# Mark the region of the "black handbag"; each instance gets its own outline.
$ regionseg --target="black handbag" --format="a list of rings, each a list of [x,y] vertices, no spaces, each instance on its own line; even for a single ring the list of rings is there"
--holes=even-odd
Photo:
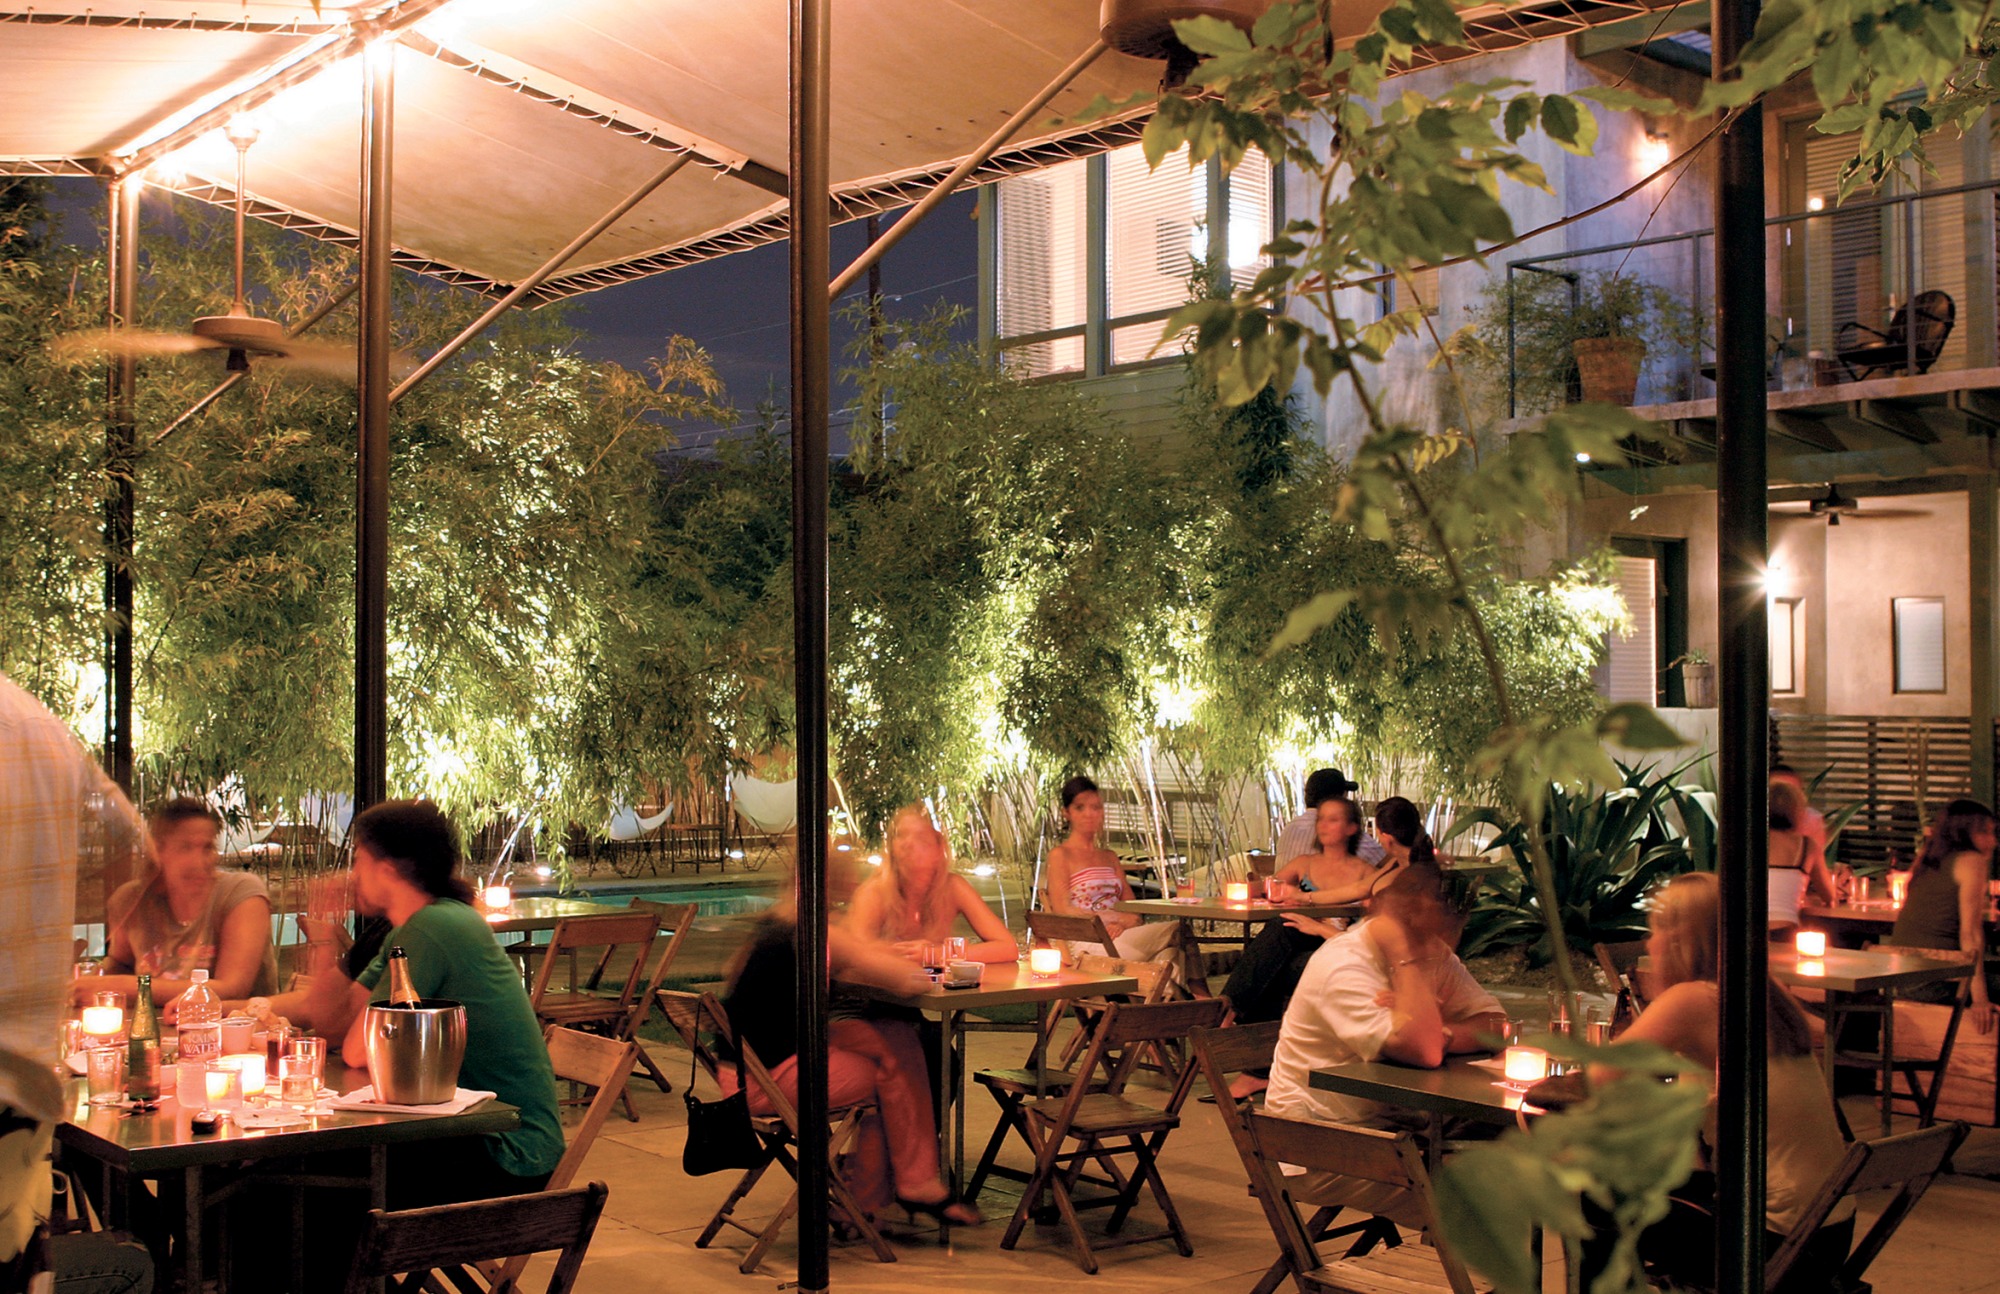
[[[746,1093],[742,1088],[715,1101],[702,1101],[694,1095],[695,1066],[692,1056],[689,1083],[683,1094],[687,1111],[687,1134],[682,1157],[683,1171],[692,1177],[759,1166],[767,1157],[766,1147],[752,1125]]]

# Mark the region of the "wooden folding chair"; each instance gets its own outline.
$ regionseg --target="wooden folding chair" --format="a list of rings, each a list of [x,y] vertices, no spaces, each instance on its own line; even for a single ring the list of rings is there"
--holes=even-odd
[[[1921,1128],[1931,1128],[1955,1046],[1956,1035],[1965,1009],[1970,1005],[1970,978],[1960,981],[1952,1000],[1937,1052],[1933,1055],[1909,1055],[1898,1046],[1888,1061],[1890,1090],[1883,1098],[1885,1111],[1896,1102],[1907,1101],[1913,1106]],[[1844,995],[1826,1003],[1826,1046],[1833,1050],[1833,1066],[1861,1068],[1880,1073],[1884,1040],[1905,1031],[1884,1028],[1897,1003],[1891,995]],[[1852,1021],[1865,1018],[1874,1019],[1874,1050],[1864,1051],[1838,1045]],[[1870,944],[1897,952],[1957,962],[1967,960],[1970,955],[1956,951]],[[1893,1089],[1896,1076],[1904,1081],[1905,1091],[1899,1094]],[[1845,1115],[1836,1104],[1843,1128],[1847,1132]]]
[[[1282,1022],[1271,1022],[1191,1031],[1188,1041],[1216,1102],[1218,1113],[1246,1171],[1251,1195],[1258,1201],[1279,1244],[1280,1254],[1253,1289],[1252,1294],[1272,1294],[1294,1271],[1294,1252],[1285,1239],[1288,1223],[1279,1211],[1292,1209],[1287,1198],[1274,1198],[1262,1185],[1269,1169],[1247,1118],[1261,1100],[1261,1095],[1238,1099],[1229,1096],[1231,1076],[1249,1070],[1266,1071],[1271,1066]],[[1379,1245],[1393,1247],[1402,1243],[1401,1235],[1393,1221],[1364,1213],[1359,1221],[1334,1227],[1344,1209],[1338,1205],[1318,1206],[1310,1219],[1298,1225],[1310,1245],[1350,1236],[1354,1237],[1343,1257],[1359,1258]]]
[[[998,1121],[966,1187],[966,1199],[976,1199],[989,1175],[1025,1181],[1028,1174],[997,1164],[997,1158],[1011,1131],[1019,1135],[1032,1151],[1021,1112],[1022,1102],[1038,1096],[1063,1096],[1078,1079],[1077,1071],[1047,1062],[1052,1044],[1064,1014],[1051,1012],[1045,1030],[1021,1068],[976,1070],[972,1078],[989,1092],[1000,1108]],[[1079,969],[1091,973],[1128,976],[1138,981],[1138,992],[1125,1001],[1158,1002],[1172,991],[1173,981],[1168,967],[1161,963],[1129,961],[1088,955],[1079,960]],[[1078,1010],[1079,1038],[1086,1040],[1095,1020],[1102,1015],[1102,999],[1094,1015]],[[1178,1069],[1165,1067],[1173,1062],[1170,1053],[1160,1053],[1167,1063],[1152,1066],[1169,1075],[1170,1082],[1178,1078]]]
[[[1106,1226],[1107,1248],[1171,1238],[1181,1256],[1192,1256],[1193,1251],[1158,1168],[1158,1157],[1168,1134],[1180,1124],[1180,1112],[1195,1079],[1195,1067],[1186,1065],[1162,1108],[1126,1099],[1127,1082],[1144,1044],[1182,1041],[1191,1029],[1219,1025],[1228,1008],[1220,998],[1147,1004],[1111,1003],[1097,1027],[1079,1074],[1096,1074],[1113,1051],[1121,1054],[1102,1090],[1092,1083],[1076,1082],[1064,1097],[1029,1100],[1021,1106],[1028,1137],[1036,1152],[1036,1165],[1000,1245],[1013,1250],[1044,1189],[1052,1194],[1082,1270],[1094,1274],[1097,1269],[1092,1242],[1080,1223],[1078,1207],[1110,1206],[1112,1212]],[[1120,1235],[1144,1185],[1149,1188],[1164,1217],[1167,1230],[1140,1236]],[[1079,1204],[1071,1192],[1089,1163],[1100,1164],[1112,1177],[1115,1191],[1109,1198]],[[1121,1173],[1116,1160],[1131,1157],[1131,1173]]]
[[[1843,1291],[1865,1290],[1864,1273],[1968,1134],[1970,1125],[1957,1121],[1870,1142],[1855,1142],[1778,1249],[1766,1262],[1766,1294],[1781,1290],[1808,1244],[1842,1199],[1894,1187],[1897,1191],[1842,1265],[1835,1289]]]
[[[633,910],[651,912],[657,917],[659,931],[667,935],[643,987],[626,1018],[610,1029],[610,1037],[638,1042],[640,1030],[649,1017],[662,984],[693,927],[698,904],[670,904],[633,897],[629,905]],[[638,1062],[662,1093],[672,1093],[672,1084],[641,1043],[637,1056]],[[600,982],[613,952],[607,947],[591,980],[592,985]],[[628,1088],[623,1098],[627,1121],[637,1122],[637,1116]]]
[[[616,1028],[632,1015],[639,990],[651,966],[650,953],[659,931],[659,916],[649,911],[563,918],[557,923],[539,965],[530,994],[532,1008],[543,1023],[606,1031]],[[596,972],[582,986],[566,990],[551,989],[550,982],[557,959],[579,952],[600,953]],[[628,950],[633,959],[622,987],[610,993],[600,991],[600,976],[614,955]]]
[[[1118,955],[1114,940],[1100,916],[1094,914],[1088,917],[1068,916],[1036,909],[1026,914],[1027,929],[1036,942],[1055,946],[1059,944],[1098,944],[1106,956],[1114,957]]]
[[[799,1205],[798,1166],[794,1150],[801,1137],[798,1113],[751,1047],[733,1032],[720,1002],[710,993],[700,995],[695,1030],[699,1036],[703,1018],[712,1026],[720,1051],[735,1055],[737,1071],[745,1090],[759,1093],[775,1113],[767,1117],[753,1114],[752,1123],[765,1148],[762,1161],[746,1171],[694,1242],[697,1248],[706,1248],[726,1224],[754,1237],[751,1248],[738,1267],[743,1274],[752,1274]],[[864,1118],[874,1106],[862,1103],[829,1110],[828,1158],[833,1167],[828,1178],[833,1207],[873,1250],[879,1262],[890,1263],[897,1259],[846,1186],[839,1172],[839,1161],[851,1148]],[[735,1209],[775,1161],[792,1177],[792,1191],[782,1208],[762,1225],[736,1218]]]
[[[633,1069],[635,1042],[617,1040],[551,1025],[543,1030],[556,1080],[575,1083],[594,1090],[581,1121],[570,1137],[565,1152],[545,1186],[551,1192],[569,1187],[613,1108],[624,1091]],[[486,1294],[510,1294],[531,1256],[525,1252],[499,1263],[482,1262],[475,1265]],[[477,1294],[462,1287],[461,1294]]]
[[[388,1290],[416,1292],[427,1285],[472,1292],[482,1288],[473,1273],[478,1265],[549,1251],[560,1251],[546,1294],[566,1294],[573,1288],[608,1192],[604,1184],[595,1182],[587,1186],[398,1212],[370,1211],[345,1284],[346,1294],[370,1294],[386,1277]],[[514,1294],[511,1282],[496,1294]]]
[[[1640,960],[1646,953],[1647,943],[1643,940],[1610,943],[1594,943],[1593,948],[1595,959],[1614,993],[1620,988],[1628,990],[1634,1010],[1643,1009],[1645,1002],[1642,979],[1639,973]]]

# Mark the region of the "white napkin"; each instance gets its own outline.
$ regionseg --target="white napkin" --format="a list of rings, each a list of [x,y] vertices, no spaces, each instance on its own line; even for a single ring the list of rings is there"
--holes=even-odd
[[[497,1093],[458,1088],[450,1101],[429,1105],[403,1105],[376,1101],[373,1085],[365,1085],[330,1101],[332,1108],[338,1110],[435,1115],[451,1115],[460,1113],[481,1102],[495,1097]]]

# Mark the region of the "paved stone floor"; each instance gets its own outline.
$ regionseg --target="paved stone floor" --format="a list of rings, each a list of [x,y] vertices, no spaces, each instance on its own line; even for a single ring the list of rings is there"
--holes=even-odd
[[[1080,1273],[1058,1228],[1031,1227],[1014,1253],[998,1248],[1010,1200],[991,1188],[981,1203],[993,1220],[980,1227],[954,1230],[950,1246],[939,1245],[934,1228],[893,1226],[896,1264],[879,1265],[865,1246],[835,1249],[833,1288],[861,1292],[925,1289],[952,1294],[1010,1294],[1066,1282],[1107,1294],[1160,1294],[1167,1291],[1246,1293],[1275,1255],[1274,1244],[1247,1192],[1239,1163],[1212,1108],[1190,1101],[1184,1126],[1170,1138],[1163,1156],[1163,1172],[1191,1235],[1195,1256],[1183,1259],[1166,1243],[1106,1251],[1095,1278]],[[680,1094],[665,1095],[643,1080],[633,1086],[641,1120],[631,1124],[614,1115],[584,1166],[586,1178],[604,1180],[611,1188],[606,1211],[582,1274],[580,1294],[634,1294],[655,1290],[759,1291],[787,1289],[796,1278],[796,1242],[788,1233],[753,1276],[736,1272],[748,1239],[728,1230],[707,1251],[694,1248],[694,1238],[732,1182],[727,1174],[691,1180],[678,1167],[686,1117]],[[1940,1179],[1869,1273],[1877,1294],[2000,1294],[2000,1261],[1994,1254],[2000,1214],[2000,1165],[2000,1132],[1978,1128],[1958,1158],[1959,1175]],[[1024,1048],[1019,1034],[972,1035],[973,1065],[1017,1064]],[[790,1183],[774,1170],[747,1203],[752,1216],[766,1216],[782,1202]],[[968,1140],[976,1151],[991,1129],[991,1100],[975,1088],[968,1111]],[[688,1068],[686,1052],[654,1043],[655,1052],[678,1087]],[[1856,1101],[1849,1113],[1857,1127],[1872,1128],[1873,1110]],[[1149,1202],[1134,1217],[1133,1227],[1158,1222]],[[1560,1289],[1560,1276],[1552,1267],[1550,1289]],[[523,1288],[540,1288],[532,1275]]]

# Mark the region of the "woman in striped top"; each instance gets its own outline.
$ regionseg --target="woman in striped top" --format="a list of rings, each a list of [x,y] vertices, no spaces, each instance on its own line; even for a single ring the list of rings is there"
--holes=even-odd
[[[1050,911],[1064,916],[1100,916],[1121,957],[1137,960],[1157,960],[1170,948],[1175,932],[1175,922],[1142,924],[1142,918],[1114,910],[1117,903],[1134,897],[1115,853],[1097,842],[1105,822],[1104,802],[1098,786],[1087,776],[1075,776],[1061,787],[1062,812],[1069,829],[1067,838],[1050,852],[1047,862],[1047,904]]]

